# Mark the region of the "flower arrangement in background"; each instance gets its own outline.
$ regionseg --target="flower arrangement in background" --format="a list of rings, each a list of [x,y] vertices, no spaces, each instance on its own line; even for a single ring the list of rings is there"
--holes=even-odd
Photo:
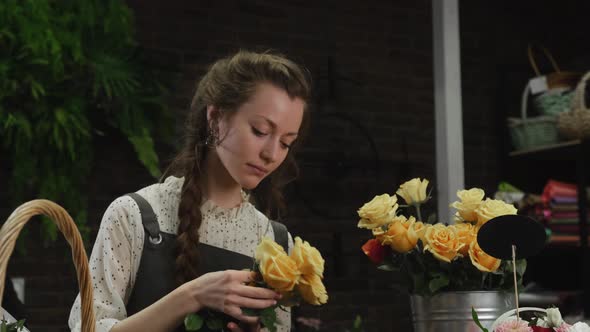
[[[278,307],[282,309],[300,304],[303,301],[312,305],[321,305],[327,303],[328,295],[322,280],[325,262],[318,250],[299,237],[295,237],[293,247],[289,256],[281,246],[266,236],[256,248],[254,257],[255,261],[253,270],[258,277],[250,285],[268,288],[280,293],[282,297],[276,305],[260,310],[242,308],[243,312],[249,315],[260,317],[261,324],[271,332],[277,331],[277,325],[282,323],[278,321],[275,309]],[[188,315],[185,319],[185,327],[187,331],[199,331],[203,325],[207,325],[211,330],[220,330],[229,323],[222,317],[212,312],[208,312],[207,316],[203,317],[196,313]]]
[[[472,314],[474,321],[483,332],[590,332],[590,326],[583,322],[578,322],[572,325],[566,323],[563,319],[559,309],[554,307],[544,310],[539,308],[522,308],[529,312],[523,312],[523,314],[530,313],[534,309],[534,316],[524,319],[513,316],[508,316],[507,318],[503,318],[507,313],[499,318],[497,318],[502,321],[496,323],[492,330],[483,327],[479,321],[476,311],[472,308]],[[511,310],[509,313],[513,314],[515,310]]]
[[[430,295],[443,291],[496,290],[513,288],[512,275],[513,268],[509,261],[503,261],[486,254],[477,244],[477,232],[481,226],[494,217],[517,213],[517,208],[500,200],[485,198],[485,192],[478,188],[457,191],[458,200],[450,205],[456,210],[454,223],[442,222],[430,223],[423,219],[421,207],[430,201],[431,197],[428,190],[429,181],[425,179],[415,178],[402,184],[394,195],[384,194],[376,196],[357,211],[360,218],[357,227],[371,230],[373,237],[362,246],[363,251],[380,269],[400,272],[410,293],[420,295]],[[526,260],[517,260],[518,283],[522,283],[522,277],[526,268]],[[405,204],[399,205],[398,195]]]

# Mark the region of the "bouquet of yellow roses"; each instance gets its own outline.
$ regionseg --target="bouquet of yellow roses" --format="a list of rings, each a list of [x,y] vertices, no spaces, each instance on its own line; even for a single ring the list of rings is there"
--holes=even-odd
[[[380,269],[399,271],[411,294],[430,295],[442,291],[461,291],[510,289],[514,286],[511,280],[513,268],[509,261],[502,261],[485,253],[477,243],[477,232],[481,226],[494,217],[517,213],[517,208],[500,200],[485,198],[485,192],[478,188],[457,191],[458,200],[450,205],[456,210],[454,224],[440,222],[431,224],[422,219],[421,207],[431,199],[427,189],[429,181],[425,179],[415,178],[402,184],[393,196],[386,194],[376,196],[358,210],[359,218],[358,227],[370,230],[374,236],[361,247],[363,251]],[[516,267],[519,285],[526,268],[526,260],[517,260]],[[398,195],[406,203],[402,205],[398,204]]]
[[[255,286],[269,288],[281,293],[282,297],[276,305],[260,310],[242,308],[243,312],[249,315],[260,317],[261,324],[271,332],[276,332],[278,321],[275,309],[298,305],[302,300],[313,305],[320,305],[326,303],[328,299],[327,291],[323,283],[324,260],[317,249],[299,237],[295,237],[290,256],[286,253],[282,246],[265,236],[255,250],[253,271],[257,273],[258,278],[251,283]],[[220,317],[202,317],[197,314],[190,314],[185,319],[185,328],[189,331],[198,331],[205,323],[212,330],[219,330],[228,323]]]

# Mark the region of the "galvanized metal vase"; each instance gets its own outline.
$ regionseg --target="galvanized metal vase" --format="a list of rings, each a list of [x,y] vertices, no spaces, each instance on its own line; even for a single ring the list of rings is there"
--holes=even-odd
[[[414,332],[479,332],[481,331],[473,321],[471,313],[471,307],[475,308],[478,314],[480,321],[484,327],[490,327],[494,320],[505,312],[515,307],[514,295],[507,292],[489,291],[473,291],[471,292],[443,292],[430,297],[425,297],[417,295],[411,295],[412,318],[413,320]]]

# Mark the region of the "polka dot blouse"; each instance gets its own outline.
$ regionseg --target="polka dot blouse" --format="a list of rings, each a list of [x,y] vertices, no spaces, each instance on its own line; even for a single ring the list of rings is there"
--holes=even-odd
[[[121,196],[111,203],[104,214],[89,262],[94,291],[94,307],[96,319],[96,332],[108,332],[115,324],[128,316],[125,307],[134,285],[140,262],[144,241],[144,231],[138,206],[130,196]],[[263,236],[274,238],[274,232],[267,217],[248,202],[248,196],[243,193],[243,202],[235,208],[221,208],[207,200],[202,206],[203,220],[199,230],[200,240],[204,243],[243,254],[249,256],[253,256],[255,248]],[[161,231],[176,234],[178,229],[179,220],[177,215],[183,178],[169,177],[162,183],[155,184],[142,189],[137,192],[149,202],[156,214]],[[80,296],[78,295],[70,312],[69,323],[71,331],[81,331],[80,312]],[[290,313],[278,309],[279,320],[284,323],[279,326],[279,331],[290,331]],[[289,251],[293,244],[291,236],[289,234]]]

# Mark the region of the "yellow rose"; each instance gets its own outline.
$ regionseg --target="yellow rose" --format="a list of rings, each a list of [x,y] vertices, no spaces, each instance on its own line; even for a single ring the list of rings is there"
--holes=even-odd
[[[463,246],[458,252],[464,256],[468,256],[468,251],[471,243],[476,240],[476,228],[472,224],[468,223],[462,223],[449,226],[455,228],[457,235],[458,240]]]
[[[287,255],[284,248],[268,237],[264,237],[260,244],[257,247],[255,251],[255,259],[258,263],[260,271],[265,282],[272,288],[280,292],[284,292],[291,291],[299,279],[301,274],[295,261]]]
[[[382,194],[384,195],[375,196],[370,202],[366,203],[357,211],[359,216],[361,219],[358,224],[359,228],[373,229],[390,222],[395,216],[398,207],[397,200],[397,196],[390,196],[387,194]]]
[[[305,276],[314,274],[323,277],[324,267],[325,262],[320,253],[317,249],[311,246],[307,241],[303,241],[300,237],[296,237],[292,251],[290,256],[295,262],[300,272]]]
[[[259,268],[264,281],[273,289],[282,293],[291,291],[299,280],[301,274],[297,267],[297,265],[293,259],[284,253],[282,253],[275,255],[270,255],[266,254],[262,256],[259,262]]]
[[[322,282],[321,278],[317,275],[313,274],[301,278],[299,283],[297,287],[301,295],[306,302],[313,305],[320,305],[326,303],[328,299],[328,297],[326,289]]]
[[[280,254],[286,254],[286,253],[283,247],[268,237],[264,237],[255,250],[255,260],[260,261],[264,255],[276,256]]]
[[[517,214],[517,209],[511,204],[506,203],[500,200],[496,200],[488,198],[475,210],[477,216],[477,220],[479,227],[485,223],[492,218],[504,215],[512,215]]]
[[[418,235],[412,226],[416,221],[414,217],[410,217],[410,219],[406,219],[405,217],[400,215],[395,218],[384,234],[377,236],[377,239],[384,245],[389,245],[394,250],[400,253],[405,253],[415,248],[418,240]]]
[[[427,194],[426,192],[429,181],[427,179],[421,180],[419,178],[415,178],[402,184],[399,188],[396,193],[397,195],[401,196],[408,205],[412,205],[419,204],[425,202],[427,198]]]
[[[427,229],[424,237],[426,242],[424,249],[424,251],[429,251],[438,259],[445,262],[449,262],[461,256],[459,252],[463,245],[458,239],[456,229],[452,227],[448,227],[440,223],[432,226]]]
[[[462,220],[463,221],[472,222],[476,222],[477,218],[475,211],[479,206],[482,202],[482,201],[486,193],[481,189],[477,188],[473,188],[468,190],[461,190],[456,193],[460,201],[456,201],[450,205],[457,210],[457,213]]]
[[[485,272],[493,272],[497,270],[501,264],[501,260],[493,257],[484,252],[480,247],[476,240],[472,241],[468,251],[472,264],[479,270]]]
[[[423,243],[425,242],[425,238],[424,238],[426,230],[433,225],[427,224],[422,223],[424,222],[418,221],[412,225],[412,227],[417,236],[422,242]]]

